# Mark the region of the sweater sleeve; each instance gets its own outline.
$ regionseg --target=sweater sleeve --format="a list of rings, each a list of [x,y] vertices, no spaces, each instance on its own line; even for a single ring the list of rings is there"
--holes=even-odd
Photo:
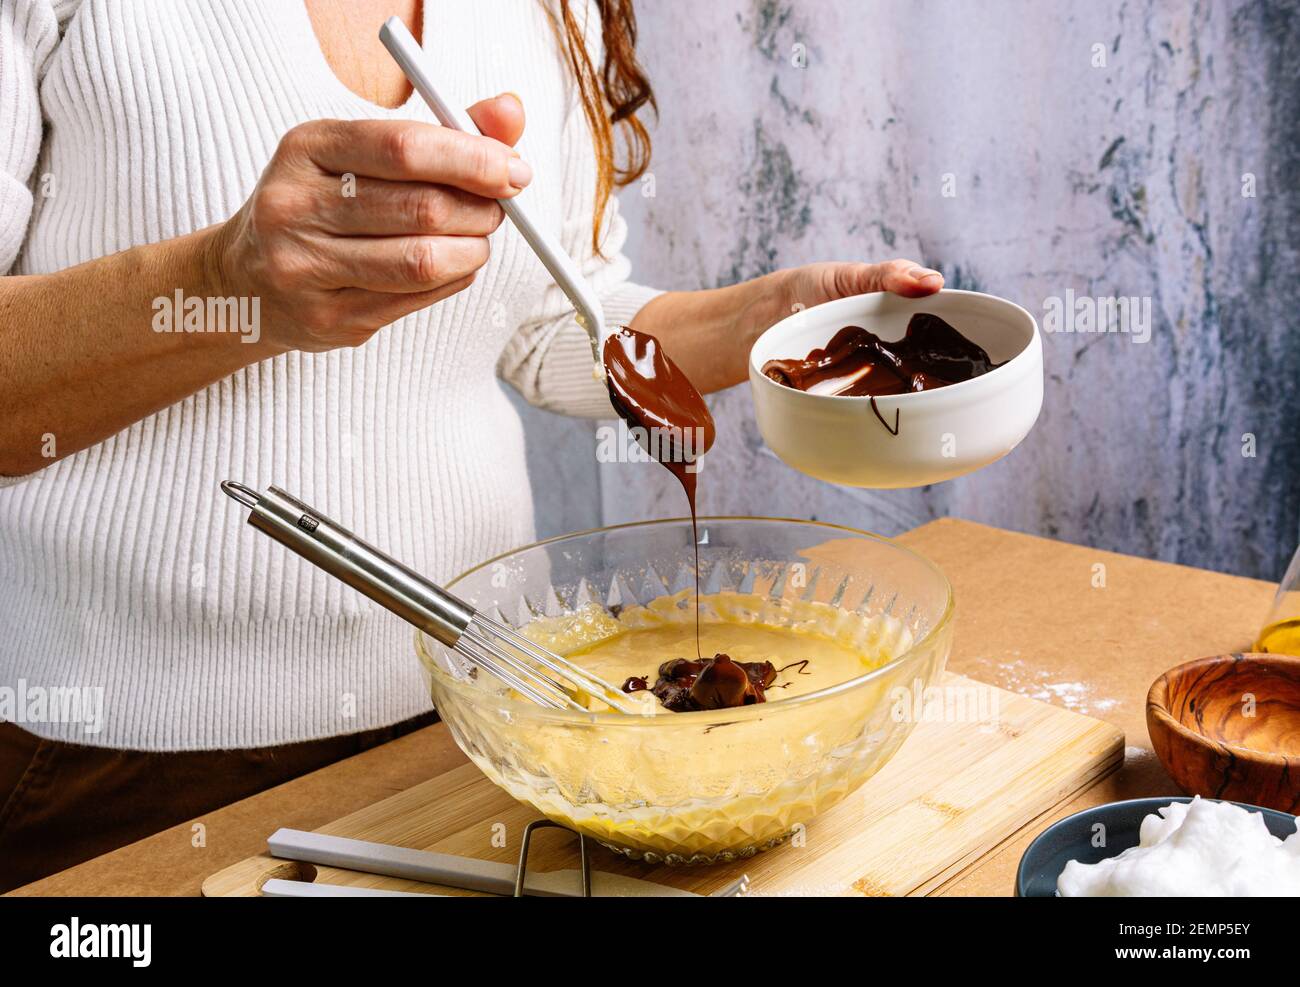
[[[0,275],[8,274],[12,269],[24,241],[33,206],[32,179],[42,143],[42,116],[39,98],[39,82],[58,41],[58,18],[51,0],[4,0],[0,5]]]
[[[577,323],[575,310],[560,288],[552,283],[507,345],[498,364],[499,373],[533,405],[577,417],[615,418],[604,383],[593,378],[591,345],[584,329]],[[562,134],[564,223],[559,240],[578,266],[600,300],[607,327],[630,323],[638,311],[661,291],[630,282],[631,263],[622,252],[628,231],[615,196],[607,204],[602,227],[602,257],[592,250],[591,237],[595,207],[596,160],[591,133],[574,87]],[[595,64],[599,65],[599,33],[597,16],[589,3],[586,36]]]

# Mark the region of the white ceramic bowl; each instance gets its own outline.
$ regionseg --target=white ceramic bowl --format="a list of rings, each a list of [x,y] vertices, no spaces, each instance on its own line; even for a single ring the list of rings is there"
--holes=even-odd
[[[1039,415],[1043,392],[1042,342],[1034,316],[1019,306],[991,295],[959,290],[945,290],[925,298],[909,299],[882,292],[844,298],[798,312],[770,327],[755,343],[750,353],[750,379],[758,427],[767,445],[787,464],[815,478],[849,486],[883,488],[917,487],[961,476],[1004,457],[1027,435]],[[811,394],[781,385],[763,375],[760,368],[770,359],[804,358],[813,349],[824,347],[838,330],[848,325],[861,325],[887,340],[901,339],[911,316],[919,312],[936,314],[983,348],[1000,367],[982,376],[930,391],[874,398],[850,397]]]

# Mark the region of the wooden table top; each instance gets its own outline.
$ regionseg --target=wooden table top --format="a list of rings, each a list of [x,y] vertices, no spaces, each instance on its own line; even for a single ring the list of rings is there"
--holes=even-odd
[[[909,532],[897,539],[937,563],[953,584],[957,603],[955,645],[948,667],[955,672],[1115,723],[1125,732],[1128,748],[1125,766],[1068,804],[1014,834],[939,891],[951,895],[1006,895],[1012,893],[1015,868],[1027,843],[1050,823],[1078,809],[1119,799],[1179,793],[1152,753],[1144,718],[1145,695],[1152,681],[1170,666],[1204,655],[1246,650],[1269,608],[1275,586],[1260,581],[1125,556],[944,518]],[[15,895],[197,895],[205,876],[264,850],[266,837],[281,826],[310,830],[423,781],[435,773],[464,760],[445,728],[439,723],[16,890]],[[191,846],[194,821],[206,826],[206,846]]]

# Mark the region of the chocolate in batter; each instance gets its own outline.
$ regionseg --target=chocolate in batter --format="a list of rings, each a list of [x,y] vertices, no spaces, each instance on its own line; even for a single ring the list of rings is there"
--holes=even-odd
[[[766,701],[765,690],[775,682],[778,673],[771,662],[735,662],[728,655],[720,653],[709,659],[676,659],[663,663],[659,668],[657,681],[653,687],[648,686],[646,677],[631,677],[623,684],[623,691],[629,693],[649,688],[667,710],[685,712],[737,707]]]
[[[886,342],[867,329],[850,325],[841,329],[823,349],[815,349],[803,359],[770,360],[761,368],[765,376],[788,387],[822,394],[846,396],[883,396],[928,390],[971,379],[997,368],[984,350],[936,315],[921,312],[912,317],[902,340]]]

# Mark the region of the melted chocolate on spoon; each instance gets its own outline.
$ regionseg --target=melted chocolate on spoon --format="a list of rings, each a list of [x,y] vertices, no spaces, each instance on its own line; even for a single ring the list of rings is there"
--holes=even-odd
[[[823,349],[815,349],[803,359],[769,360],[761,370],[766,376],[788,387],[821,394],[848,396],[883,396],[928,390],[971,379],[998,367],[983,349],[936,315],[920,312],[912,317],[902,340],[886,341],[862,327],[848,326],[840,330]]]
[[[643,447],[679,480],[687,496],[690,508],[695,556],[695,592],[697,657],[699,653],[699,558],[696,513],[697,460],[711,447],[715,438],[715,425],[704,399],[687,377],[669,358],[655,338],[624,326],[606,339],[603,349],[603,359],[611,401],[616,411],[628,424]]]
[[[715,442],[715,424],[700,393],[651,336],[624,327],[605,340],[603,357],[610,396],[617,413],[630,425],[642,446],[680,481],[690,504],[695,559],[695,613],[697,660],[675,659],[661,665],[653,687],[644,676],[629,677],[622,687],[625,692],[650,690],[665,708],[675,712],[720,709],[765,702],[765,690],[774,685],[778,672],[771,662],[735,662],[725,653],[707,659],[700,656],[699,629],[699,557],[696,512],[697,461]]]

